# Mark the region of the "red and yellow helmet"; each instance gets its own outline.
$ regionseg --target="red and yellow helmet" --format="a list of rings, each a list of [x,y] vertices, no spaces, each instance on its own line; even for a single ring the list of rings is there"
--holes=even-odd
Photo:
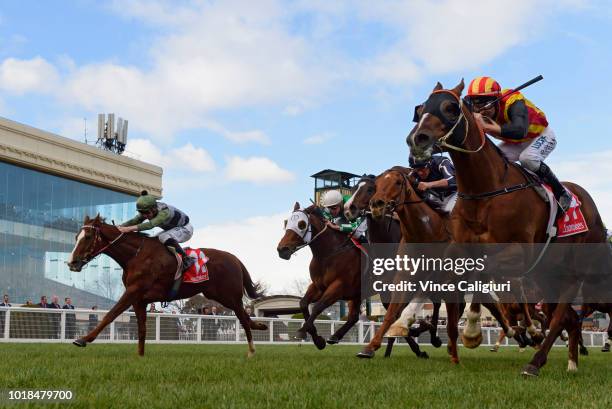
[[[474,78],[470,83],[468,87],[467,96],[470,97],[497,97],[501,95],[501,86],[497,81],[490,77],[483,76]]]

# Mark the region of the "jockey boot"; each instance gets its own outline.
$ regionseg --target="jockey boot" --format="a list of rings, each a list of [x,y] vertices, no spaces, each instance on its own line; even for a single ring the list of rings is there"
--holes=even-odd
[[[181,255],[182,261],[182,271],[184,272],[190,268],[194,264],[195,260],[187,255],[184,250],[180,245],[175,239],[169,239],[165,241],[164,245],[171,246],[175,249],[177,253]]]
[[[572,197],[557,178],[549,167],[543,162],[541,162],[538,171],[534,172],[547,183],[551,186],[554,195],[560,207],[564,213],[569,209],[572,201]]]

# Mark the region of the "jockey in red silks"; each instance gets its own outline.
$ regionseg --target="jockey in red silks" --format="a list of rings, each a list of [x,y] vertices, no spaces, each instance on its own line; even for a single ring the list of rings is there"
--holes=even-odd
[[[538,175],[545,182],[550,185],[559,205],[564,212],[570,207],[572,197],[562,185],[548,166],[544,163],[544,159],[553,151],[557,143],[554,131],[549,125],[544,112],[537,107],[520,93],[502,89],[498,82],[489,77],[476,77],[469,85],[466,98],[473,108],[475,119],[486,133],[502,141],[499,147],[509,160],[520,162],[522,166]],[[505,94],[509,94],[490,106],[485,106],[490,102]]]

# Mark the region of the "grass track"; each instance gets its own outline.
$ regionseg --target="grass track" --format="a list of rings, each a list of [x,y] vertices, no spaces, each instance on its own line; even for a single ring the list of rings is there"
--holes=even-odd
[[[77,397],[73,404],[18,404],[9,407],[158,408],[238,408],[255,407],[286,408],[446,408],[455,407],[478,408],[612,408],[612,356],[591,348],[589,357],[581,358],[578,374],[566,374],[567,353],[565,348],[554,348],[548,363],[537,379],[525,379],[519,376],[520,369],[529,359],[533,352],[518,353],[517,348],[506,348],[495,354],[484,348],[460,351],[461,364],[452,367],[444,349],[425,348],[430,355],[430,360],[417,360],[406,347],[397,348],[392,358],[383,360],[381,352],[374,360],[360,360],[354,357],[360,347],[336,345],[319,352],[312,346],[257,346],[257,355],[251,359],[246,358],[246,345],[147,345],[147,355],[143,358],[136,356],[136,345],[109,345],[93,343],[83,350],[70,345],[30,344],[0,344],[0,389],[36,388],[53,389],[71,389]]]

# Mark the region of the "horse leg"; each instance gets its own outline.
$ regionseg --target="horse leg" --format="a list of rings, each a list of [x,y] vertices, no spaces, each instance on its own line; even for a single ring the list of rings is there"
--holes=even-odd
[[[437,335],[437,331],[439,315],[441,304],[440,302],[433,302],[433,311],[431,319],[431,323],[432,327],[430,330],[430,342],[433,347],[438,348],[442,345],[441,339]]]
[[[525,366],[522,371],[522,375],[531,376],[539,376],[539,369],[544,366],[547,360],[547,356],[555,341],[563,329],[563,325],[566,312],[567,313],[566,309],[569,308],[568,304],[559,304],[555,307],[553,304],[550,310],[552,313],[552,318],[550,318],[549,327],[549,333],[545,338],[539,350],[534,355],[530,363]]]
[[[104,317],[102,321],[89,333],[83,337],[74,341],[73,344],[80,347],[85,347],[87,343],[90,343],[94,341],[102,330],[113,321],[131,305],[134,303],[134,298],[136,298],[136,291],[127,290],[120,298],[118,301]]]
[[[517,338],[517,332],[511,327],[509,322],[507,318],[501,311],[497,303],[483,303],[483,306],[488,309],[499,323],[506,337],[511,338]]]
[[[300,301],[299,305],[305,322],[310,318],[310,314],[309,307],[310,303],[314,301],[319,298],[320,294],[320,290],[316,287],[314,283],[311,283],[308,287],[304,295]],[[297,330],[295,337],[297,339],[305,340],[307,335],[306,334],[305,324],[303,324],[301,328]]]
[[[459,318],[463,310],[463,303],[446,303],[447,313],[447,324],[448,346],[448,351],[451,356],[451,362],[457,364],[459,363],[459,360],[457,350],[457,341],[459,332],[458,329],[458,324]]]
[[[482,335],[480,321],[481,311],[481,307],[480,303],[471,303],[468,311],[466,314],[467,321],[462,334],[462,342],[464,347],[468,348],[473,349],[477,347],[481,344],[482,340]]]
[[[568,352],[568,363],[567,372],[576,372],[578,369],[578,356],[579,358],[578,347],[582,342],[581,323],[576,312],[568,305],[565,323],[565,328],[567,329],[569,337]]]
[[[397,338],[393,337],[389,338],[388,337],[387,345],[385,351],[384,357],[387,358],[391,356],[393,346]]]
[[[349,309],[347,320],[327,341],[328,344],[337,344],[344,336],[355,324],[359,318],[359,308],[362,301],[359,298],[348,301]]]
[[[137,319],[138,331],[138,353],[140,356],[144,356],[144,352],[146,335],[146,303],[138,302],[133,304],[135,314]]]
[[[537,329],[533,323],[529,309],[529,304],[525,303],[520,303],[521,307],[526,329],[534,343],[537,344],[541,343],[544,337],[542,332]]]
[[[252,337],[251,326],[251,322],[250,318],[244,309],[241,299],[239,304],[232,308],[241,324],[245,332],[248,344],[248,350],[247,357],[250,358],[255,355],[255,349]],[[238,330],[238,328],[235,329]]]
[[[608,315],[610,319],[609,325],[607,330],[608,340],[604,344],[601,351],[604,352],[610,352],[610,346],[612,343],[612,314],[608,314]]]
[[[320,350],[324,349],[326,345],[325,339],[317,334],[317,332],[314,321],[320,313],[341,298],[342,292],[342,281],[336,280],[330,284],[321,296],[321,297],[313,306],[312,311],[309,317],[305,322],[302,328],[308,332],[312,336],[315,346]]]
[[[408,304],[406,303],[390,303],[384,317],[383,322],[368,345],[365,346],[357,355],[357,357],[364,358],[373,358],[375,351],[379,349],[382,343],[382,339],[389,328],[397,319],[401,313]]]

